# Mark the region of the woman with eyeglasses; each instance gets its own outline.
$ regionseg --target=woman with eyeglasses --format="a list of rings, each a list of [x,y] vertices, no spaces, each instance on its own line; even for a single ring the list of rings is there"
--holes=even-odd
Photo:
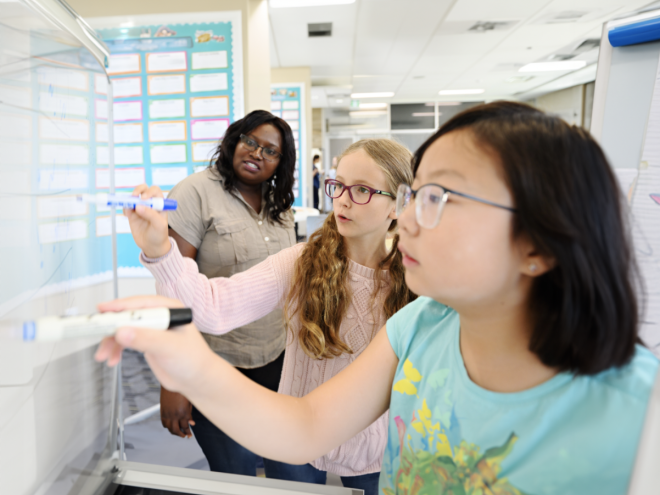
[[[195,261],[200,273],[210,277],[226,277],[246,271],[273,254],[296,244],[292,211],[295,161],[295,146],[292,132],[287,122],[265,111],[257,110],[230,125],[207,169],[186,178],[171,190],[169,197],[177,200],[180,206],[168,216],[169,234],[176,242],[181,255]],[[254,321],[247,322],[228,335],[203,335],[213,351],[236,367],[247,377],[270,390],[277,390],[282,370],[285,342],[285,330],[281,309],[275,308]],[[185,396],[161,387],[161,422],[172,434],[182,437],[192,437],[190,426],[213,471],[254,476],[259,458],[226,435],[201,414]],[[145,192],[148,186],[140,186],[135,191]],[[268,460],[263,460],[268,472]]]
[[[167,215],[140,210],[128,213],[134,238],[143,251],[142,262],[155,276],[159,293],[180,299],[192,308],[196,324],[203,332],[232,338],[235,330],[278,309],[283,310],[289,332],[279,393],[302,398],[347,367],[369,344],[385,321],[415,297],[406,287],[401,253],[396,249],[397,235],[392,249],[386,247],[387,234],[396,230],[396,191],[399,186],[412,181],[411,154],[405,147],[390,140],[373,139],[356,142],[340,156],[336,179],[324,181],[326,194],[332,198],[334,212],[308,242],[283,250],[251,269],[228,278],[211,278],[199,273],[198,266],[181,256],[178,237],[167,238]],[[344,486],[365,490],[366,495],[376,495],[382,458],[387,440],[387,415],[384,410],[378,419],[342,444],[307,464],[296,466],[270,461],[266,465],[266,476],[287,480],[325,484],[328,471],[341,476]],[[145,191],[137,189],[145,198],[160,194],[157,187]],[[248,415],[244,418],[247,426],[252,422]]]
[[[190,394],[192,401],[234,437],[264,455],[290,462],[305,462],[341,444],[389,410],[389,430],[380,479],[380,494],[622,495],[627,492],[649,400],[658,371],[658,359],[640,341],[639,281],[627,221],[625,198],[601,148],[586,131],[521,103],[496,102],[471,108],[449,120],[415,152],[415,181],[399,189],[397,210],[406,282],[421,296],[390,318],[361,356],[345,370],[301,399],[276,395],[247,382],[227,364],[207,351],[192,324],[169,333],[142,329],[124,329],[102,343],[96,359],[117,363],[122,346],[142,350],[162,382]],[[110,302],[102,311],[163,305],[180,306],[179,300],[148,298]]]

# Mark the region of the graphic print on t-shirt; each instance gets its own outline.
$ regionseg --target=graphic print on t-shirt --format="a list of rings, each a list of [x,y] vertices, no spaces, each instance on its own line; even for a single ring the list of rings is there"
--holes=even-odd
[[[412,418],[394,417],[399,437],[399,468],[392,481],[396,491],[389,488],[383,488],[384,495],[426,495],[528,495],[510,484],[506,478],[498,478],[502,462],[513,450],[518,437],[512,432],[504,444],[488,447],[483,453],[480,446],[467,442],[461,438],[460,426],[454,413],[451,390],[445,386],[451,369],[438,369],[429,375],[425,382],[442,397],[431,412],[424,397],[421,408],[413,411]],[[417,386],[425,379],[407,358],[403,366],[404,377],[394,383],[393,392],[419,397]],[[413,444],[419,445],[423,448],[414,448]]]

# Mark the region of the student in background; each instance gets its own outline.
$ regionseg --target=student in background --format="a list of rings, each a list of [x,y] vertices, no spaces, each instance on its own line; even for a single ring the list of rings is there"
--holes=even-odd
[[[288,462],[304,462],[337,446],[390,408],[389,433],[379,487],[382,494],[417,493],[422,489],[434,494],[481,493],[567,495],[620,495],[626,492],[658,363],[657,358],[638,342],[640,317],[636,291],[638,281],[622,193],[601,149],[586,131],[520,103],[497,102],[472,108],[452,118],[418,150],[414,158],[415,182],[399,189],[397,211],[408,286],[422,296],[392,317],[363,354],[347,370],[300,399],[277,395],[248,382],[230,366],[207,351],[193,324],[170,333],[126,328],[103,342],[96,357],[116,364],[124,345],[143,351],[162,383],[188,394],[193,402],[233,437],[259,453]],[[182,303],[153,298],[109,302],[102,310]]]
[[[315,209],[319,209],[320,190],[321,178],[323,174],[320,170],[320,155],[314,155],[313,160],[313,169],[312,173],[313,177],[313,206]]]
[[[209,277],[228,276],[245,271],[272,255],[296,243],[290,207],[294,198],[292,190],[294,180],[295,148],[292,132],[285,121],[265,111],[258,110],[235,122],[228,129],[212,160],[212,165],[204,171],[188,177],[173,188],[169,196],[179,202],[179,208],[169,214],[169,233],[176,241],[182,255],[195,261],[199,271]],[[278,389],[284,357],[285,333],[281,309],[276,309],[258,320],[242,326],[230,335],[204,335],[205,339],[213,351],[239,369],[245,376],[271,390]],[[254,476],[259,458],[227,436],[194,408],[185,396],[161,387],[161,422],[171,433],[182,437],[191,436],[190,426],[213,471]]]
[[[414,298],[405,284],[400,252],[386,247],[386,235],[396,230],[394,191],[402,184],[412,181],[411,154],[406,148],[391,140],[362,140],[349,147],[340,158],[336,180],[326,180],[326,193],[334,199],[334,215],[328,217],[321,229],[312,234],[309,242],[284,250],[251,269],[230,278],[207,278],[199,274],[194,263],[183,261],[174,241],[169,241],[165,226],[166,216],[158,214],[146,217],[128,212],[134,238],[143,251],[143,263],[156,276],[158,292],[182,299],[193,308],[195,320],[203,331],[217,334],[228,332],[278,308],[283,308],[290,332],[285,354],[283,371],[279,392],[296,397],[304,396],[348,366],[367,346],[385,320]],[[287,480],[325,484],[328,471],[341,476],[344,486],[365,490],[366,495],[376,495],[382,456],[385,447],[387,418],[384,414],[371,425],[337,448],[309,464],[295,466],[270,462],[268,476]],[[142,186],[134,191],[149,196],[161,194],[157,186],[146,192]]]

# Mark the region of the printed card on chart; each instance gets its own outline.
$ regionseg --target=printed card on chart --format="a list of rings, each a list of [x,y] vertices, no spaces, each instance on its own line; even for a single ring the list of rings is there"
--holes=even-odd
[[[105,75],[94,74],[94,93],[101,95],[107,95],[108,91],[108,81]]]
[[[126,101],[114,102],[113,107],[113,113],[114,121],[118,122],[136,120],[142,120],[143,116],[142,101],[138,100],[139,101]]]
[[[149,118],[153,119],[186,117],[185,103],[185,99],[164,99],[162,100],[149,100]]]
[[[108,116],[108,104],[107,100],[95,99],[95,118],[98,119],[107,120]]]
[[[186,134],[186,121],[163,121],[161,122],[157,121],[155,122],[149,122],[149,141],[152,142],[179,141],[184,141],[187,139]]]
[[[201,74],[192,74],[190,77],[190,92],[224,91],[228,89],[228,80],[227,73],[203,73]]]
[[[115,168],[115,188],[132,188],[145,183],[145,169],[141,167],[135,168]],[[108,189],[110,186],[110,176],[109,169],[96,169],[96,189]]]
[[[39,152],[40,164],[47,165],[89,165],[90,161],[89,152],[89,148],[87,145],[67,144],[48,144],[44,143],[39,145]]]
[[[179,163],[185,163],[187,160],[187,152],[185,144],[178,144],[174,145],[152,145],[150,148],[150,158],[152,164]]]
[[[114,153],[115,165],[140,165],[144,163],[143,146],[116,146],[114,149]],[[109,155],[108,148],[104,146],[97,146],[96,151],[96,161],[98,165],[109,165]]]
[[[89,103],[86,97],[66,95],[56,93],[40,92],[38,96],[39,98],[39,110],[49,116],[60,117],[63,115],[68,115],[82,117],[88,117]]]
[[[142,79],[139,75],[135,77],[124,77],[112,79],[113,97],[116,98],[135,97],[142,96]]]
[[[51,218],[86,215],[88,214],[88,204],[77,200],[77,196],[73,195],[58,196],[38,198],[37,203],[37,214],[38,218]]]
[[[227,51],[208,51],[206,52],[192,52],[192,70],[211,69],[219,69],[228,67]]]
[[[43,191],[74,190],[87,189],[89,186],[89,176],[87,170],[82,170],[55,169],[51,170],[39,171],[39,190]]]
[[[141,73],[140,54],[116,54],[109,56],[109,65],[107,70],[108,74],[115,75],[124,74]]]
[[[80,71],[54,67],[39,67],[37,70],[37,77],[39,85],[58,87],[77,90],[78,91],[88,91],[89,87],[89,78],[87,73]]]
[[[188,173],[188,167],[154,167],[152,170],[152,184],[160,186],[172,186],[176,184],[187,177]]]
[[[195,120],[191,121],[191,136],[193,140],[203,140],[214,139],[218,140],[222,138],[230,124],[228,119],[210,119],[208,120]]]
[[[142,123],[135,123],[131,124],[118,124],[114,125],[114,143],[140,143],[144,140],[143,133],[143,127]],[[106,139],[107,141],[107,134]]]
[[[201,141],[192,143],[192,157],[194,162],[208,162],[212,158],[216,151],[219,144],[217,141]]]
[[[299,111],[295,110],[284,110],[286,111],[282,111],[282,118],[288,122],[290,120],[298,120],[300,116]]]
[[[146,68],[148,73],[160,72],[164,72],[187,71],[187,54],[184,50],[177,52],[166,52],[146,53]]]
[[[229,98],[226,96],[220,96],[218,97],[194,97],[190,99],[191,117],[229,116]]]
[[[57,222],[41,224],[38,227],[39,244],[46,244],[83,239],[88,237],[88,226],[86,220],[72,220],[70,221]]]
[[[96,217],[96,237],[110,236],[112,233],[112,225],[110,216]],[[115,217],[116,234],[131,234],[130,225],[127,217],[122,214],[117,214]]]
[[[39,135],[41,139],[67,140],[82,141],[89,141],[90,137],[90,130],[89,121],[84,120],[66,119],[52,119],[45,117],[40,117],[39,122]]]
[[[164,75],[162,76],[148,76],[148,91],[149,95],[181,94],[185,92],[185,75]]]

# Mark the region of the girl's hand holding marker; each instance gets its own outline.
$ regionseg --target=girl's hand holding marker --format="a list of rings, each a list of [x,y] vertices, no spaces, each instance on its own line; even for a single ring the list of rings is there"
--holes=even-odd
[[[170,249],[167,215],[166,211],[158,211],[139,204],[134,210],[126,208],[124,210],[124,215],[128,218],[134,240],[148,258],[158,258],[168,253]],[[163,193],[158,186],[148,186],[144,184],[135,188],[133,195],[144,200],[148,200],[154,198],[163,198]]]

